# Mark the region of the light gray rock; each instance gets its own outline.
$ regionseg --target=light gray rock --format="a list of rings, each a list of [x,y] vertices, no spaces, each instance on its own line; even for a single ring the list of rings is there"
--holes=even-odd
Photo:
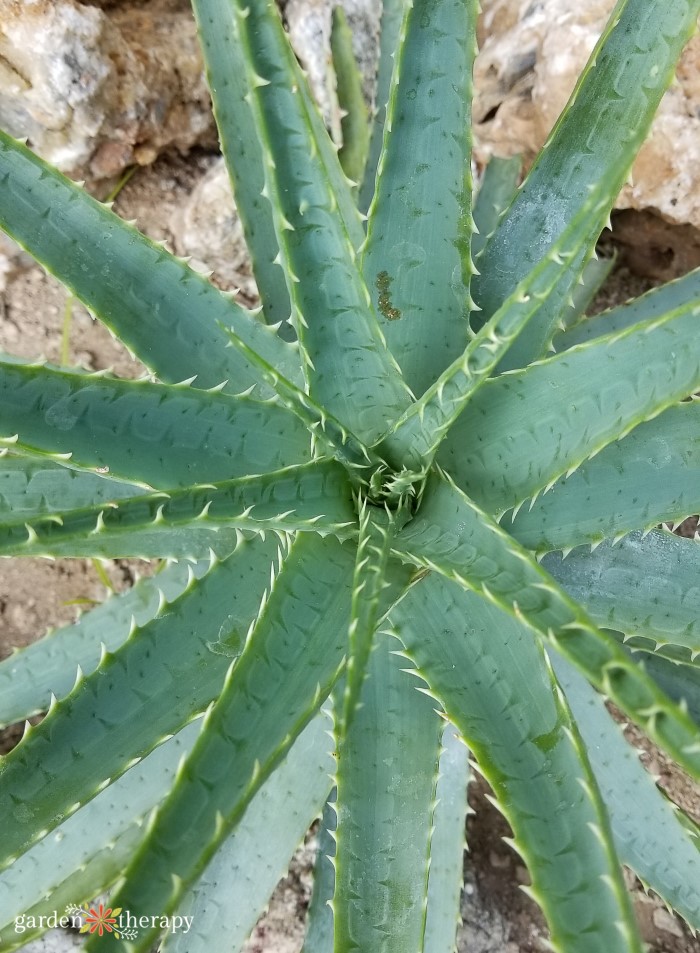
[[[148,3],[119,3],[106,10],[71,0],[0,0],[0,126],[19,137],[29,136],[31,147],[63,171],[92,180],[115,177],[129,164],[149,164],[164,147],[173,146],[185,150],[197,143],[216,141],[191,10],[184,0],[152,0]]]
[[[481,164],[492,154],[508,156],[521,153],[529,163],[546,138],[567,101],[614,5],[614,0],[484,0],[480,30],[481,52],[477,61],[475,114],[478,158]],[[633,184],[624,187],[617,204],[619,208],[654,210],[670,222],[700,227],[700,38],[696,35],[686,48],[677,72],[677,84],[665,95],[648,141],[642,148],[633,170]]]

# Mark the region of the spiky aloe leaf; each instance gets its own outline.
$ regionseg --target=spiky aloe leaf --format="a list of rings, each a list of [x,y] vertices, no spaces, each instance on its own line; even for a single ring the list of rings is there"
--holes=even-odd
[[[700,725],[700,674],[697,665],[693,666],[676,661],[655,653],[651,654],[646,651],[642,653],[628,649],[637,662],[641,661],[649,675],[670,698],[682,705],[687,706],[688,714]],[[700,845],[700,838],[695,831],[694,835]]]
[[[125,381],[98,375],[81,374],[29,364],[0,362],[0,432],[6,438],[5,445],[28,453],[62,455],[67,466],[88,469],[152,487],[169,488],[256,474],[310,459],[309,433],[284,407],[243,397],[232,398],[217,394],[205,393],[192,387],[155,384],[147,381]]]
[[[141,579],[131,588],[82,615],[74,624],[65,626],[18,651],[0,662],[0,728],[47,710],[53,694],[60,699],[69,693],[75,681],[76,665],[87,676],[99,666],[103,644],[112,654],[126,641],[134,624],[141,627],[156,616],[164,601],[169,604],[183,594],[193,574],[197,579],[208,571],[211,562],[207,559],[194,564],[175,563],[168,566],[154,576]]]
[[[209,0],[193,4],[221,148],[224,155],[238,214],[242,224],[257,286],[262,300],[263,313],[268,324],[288,324],[292,312],[284,274],[277,256],[279,251],[269,200],[264,194],[263,153],[255,131],[255,126],[248,99],[249,91],[240,62],[240,49],[234,38],[235,25],[230,0]]]
[[[700,851],[674,813],[674,808],[658,789],[639,761],[639,753],[626,742],[619,727],[607,712],[602,699],[588,683],[565,661],[553,655],[552,661],[557,678],[565,694],[590,757],[592,767],[608,811],[617,850],[621,861],[627,865],[668,904],[682,915],[694,929],[700,929]]]
[[[242,947],[306,831],[320,810],[327,795],[334,766],[328,733],[331,722],[326,713],[320,713],[302,732],[285,759],[255,795],[239,826],[221,845],[202,875],[177,908],[177,916],[192,916],[192,927],[188,932],[168,933],[161,947],[162,953],[209,953],[213,948],[225,953],[237,953]],[[236,901],[231,903],[232,890]]]
[[[502,306],[471,340],[464,351],[428,388],[419,400],[413,403],[379,445],[378,452],[391,461],[419,471],[429,467],[441,442],[475,394],[486,381],[526,330],[549,298],[564,272],[561,265],[574,259],[580,246],[586,239],[591,218],[596,215],[601,203],[601,188],[592,190],[590,198],[540,263],[523,279]]]
[[[296,539],[251,630],[241,657],[229,673],[219,697],[206,716],[202,733],[189,758],[183,763],[175,785],[154,819],[147,838],[126,871],[125,882],[113,899],[113,905],[143,914],[152,909],[170,913],[201,873],[225,837],[235,828],[257,790],[287,753],[291,745],[318,710],[340,674],[346,643],[345,635],[350,609],[350,585],[355,554],[332,537],[323,538],[303,533]],[[134,945],[134,951],[148,950],[158,930],[144,930]],[[88,941],[88,952],[95,946]]]
[[[360,702],[362,685],[365,678],[378,620],[380,598],[386,575],[386,566],[395,529],[395,521],[377,507],[370,507],[364,499],[361,505],[359,516],[359,531],[352,587],[351,615],[348,634],[348,650],[347,667],[339,729],[340,745],[347,734]]]
[[[437,5],[431,0],[417,0],[405,6],[405,16],[396,51],[392,87],[376,189],[370,210],[362,266],[388,345],[401,366],[407,384],[419,396],[463,350],[467,341],[471,264],[469,245],[473,224],[471,218],[471,147],[470,116],[477,5],[473,0],[446,0]]]
[[[0,459],[0,521],[11,516],[32,519],[46,514],[60,512],[64,507],[70,509],[83,505],[97,504],[129,497],[142,492],[138,486],[93,473],[74,470],[61,463],[48,459],[35,460],[7,452]]]
[[[314,436],[322,451],[330,453],[351,468],[362,469],[370,463],[378,462],[364,443],[349,429],[305,392],[282,375],[271,365],[258,355],[254,354],[246,345],[233,335],[229,335],[231,346],[242,349],[251,362],[258,370],[262,379],[271,387],[283,405],[302,422]]]
[[[421,676],[426,679],[477,760],[478,766],[493,788],[497,805],[510,822],[514,835],[512,845],[526,862],[533,883],[526,891],[535,898],[548,920],[553,948],[568,953],[597,953],[601,950],[641,951],[630,903],[616,858],[605,812],[583,747],[542,650],[518,622],[474,594],[433,573],[411,590],[391,613],[392,627]],[[470,672],[468,684],[462,673]]]
[[[334,788],[324,808],[318,831],[318,844],[313,873],[313,890],[307,916],[306,933],[301,953],[333,953],[333,915],[331,905],[335,887],[335,872],[334,867],[335,849],[335,834],[337,819],[334,807],[336,792]]]
[[[41,724],[28,730],[20,744],[0,762],[0,810],[11,821],[2,839],[0,864],[2,868],[34,844],[147,753],[206,708],[219,692],[232,661],[242,650],[245,633],[261,602],[278,544],[272,536],[265,541],[242,542],[237,551],[222,563],[215,563],[207,575],[191,582],[184,594],[171,603],[163,605],[157,617],[141,629],[135,628],[116,654],[106,653],[96,671],[85,679],[79,671],[75,686],[68,696],[55,704]],[[164,643],[168,652],[159,650]]]
[[[13,864],[12,868],[0,874],[0,940],[3,950],[18,948],[44,929],[17,934],[14,919],[21,914],[40,916],[63,910],[68,903],[77,905],[92,899],[116,881],[145,832],[145,820],[152,809],[167,793],[174,780],[179,761],[192,747],[201,727],[195,723],[188,726],[137,764],[60,825],[52,835],[46,837]]]
[[[564,332],[555,336],[553,343],[556,351],[560,352],[602,336],[617,332],[665,314],[681,306],[688,301],[700,298],[700,269],[696,269],[688,274],[652,290],[638,298],[589,318],[585,318]]]
[[[423,953],[456,953],[456,931],[461,918],[460,908],[464,858],[467,805],[467,789],[470,775],[468,750],[452,724],[447,724],[443,731],[432,833],[430,845],[430,862]]]
[[[487,382],[476,394],[449,433],[440,450],[438,460],[465,491],[491,513],[499,515],[538,494],[564,474],[573,472],[588,458],[700,388],[700,356],[694,344],[700,312],[700,303],[692,301],[644,325],[596,340],[519,371],[501,375]],[[522,423],[518,423],[517,409],[523,409]]]
[[[608,445],[595,458],[588,460],[570,477],[561,479],[529,508],[522,507],[509,527],[510,518],[504,518],[510,533],[527,548],[539,552],[570,548],[611,538],[618,538],[634,529],[649,530],[664,521],[680,522],[700,509],[700,403],[694,400],[671,407],[654,419],[638,426],[622,440]]]
[[[70,551],[73,539],[80,545],[85,537],[94,537],[96,554],[103,539],[107,545],[114,536],[128,538],[139,531],[156,532],[162,526],[167,534],[172,528],[209,526],[214,533],[219,526],[257,530],[336,532],[340,536],[352,535],[356,517],[352,504],[351,488],[345,470],[333,461],[317,461],[259,476],[165,492],[146,494],[94,507],[88,507],[40,517],[34,521],[8,520],[0,523],[0,555],[63,555]]]
[[[198,387],[214,387],[227,380],[226,389],[234,394],[259,383],[256,373],[238,353],[224,350],[226,339],[215,321],[220,320],[292,379],[298,374],[299,361],[296,351],[179,259],[144,236],[5,133],[0,130],[0,182],[3,192],[0,226],[46,268],[56,276],[164,381],[177,382],[196,376]]]
[[[586,264],[577,284],[573,290],[569,304],[560,319],[560,326],[568,327],[581,320],[614,268],[617,259],[615,255],[608,257],[592,257]],[[551,349],[555,351],[559,349],[552,345]]]
[[[592,552],[586,547],[575,550],[563,560],[560,554],[547,555],[541,563],[570,595],[584,606],[599,625],[634,636],[632,644],[665,654],[675,647],[689,660],[700,653],[700,624],[697,607],[700,596],[700,545],[695,541],[657,530],[646,535],[640,532],[632,533],[614,545],[607,540]]]
[[[397,47],[405,11],[408,0],[383,0],[381,11],[379,60],[378,64],[374,114],[372,122],[369,155],[359,196],[359,209],[366,214],[374,195],[376,175],[383,144],[394,62],[394,53]]]
[[[405,664],[391,652],[391,641],[385,636],[379,638],[371,657],[367,678],[362,687],[362,704],[354,716],[348,732],[340,739],[336,810],[338,818],[336,836],[334,911],[334,953],[371,950],[380,953],[421,949],[425,923],[425,898],[428,886],[428,859],[442,725],[430,697],[416,693],[416,682],[402,668]]]
[[[586,677],[643,728],[649,736],[695,778],[700,778],[700,741],[697,727],[685,712],[671,702],[641,668],[634,664],[613,638],[597,628],[587,615],[536,562],[534,558],[453,485],[446,479],[435,476],[429,479],[418,514],[395,538],[393,547],[427,568],[437,571],[492,601],[503,610],[528,625],[584,673]]]
[[[625,180],[634,157],[647,134],[661,98],[670,83],[681,50],[695,29],[700,9],[699,0],[670,0],[662,6],[648,4],[645,0],[618,0],[606,27],[587,64],[570,99],[513,203],[501,220],[480,261],[480,276],[474,280],[473,295],[486,320],[499,307],[513,286],[536,264],[587,197],[589,187],[597,183],[608,182],[611,206]],[[551,337],[566,290],[562,288],[538,317],[537,327],[509,354],[507,367],[520,367],[542,355]],[[604,215],[590,232],[591,250],[605,222]],[[584,265],[588,253],[582,253],[579,266],[570,270],[571,287]]]
[[[292,319],[301,344],[310,396],[348,427],[352,426],[360,440],[374,442],[385,426],[384,421],[399,416],[410,398],[396,365],[386,348],[363,281],[358,271],[354,247],[343,220],[336,214],[337,200],[328,180],[321,153],[316,143],[309,102],[299,89],[304,79],[296,75],[292,53],[273,3],[268,0],[236,1],[235,14],[252,111],[264,155],[265,190],[272,203],[274,222],[292,304]]]
[[[337,6],[332,9],[331,52],[333,65],[336,77],[338,102],[341,113],[341,123],[342,143],[338,155],[343,171],[354,182],[358,184],[362,182],[367,161],[370,139],[369,118],[362,87],[362,78],[353,53],[352,35],[343,6]]]
[[[499,220],[515,196],[522,167],[522,161],[520,155],[509,158],[492,157],[486,167],[474,202],[473,217],[476,230],[472,236],[471,245],[472,256],[477,268],[479,258],[488,240],[496,229]]]

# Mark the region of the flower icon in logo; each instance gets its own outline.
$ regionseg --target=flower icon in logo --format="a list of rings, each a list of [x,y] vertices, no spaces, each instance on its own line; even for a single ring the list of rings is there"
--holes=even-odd
[[[118,918],[122,908],[105,908],[104,904],[100,903],[96,908],[91,906],[83,911],[84,923],[80,930],[80,934],[88,932],[91,934],[97,933],[100,937],[107,933],[113,934],[117,938],[121,937],[118,931]]]

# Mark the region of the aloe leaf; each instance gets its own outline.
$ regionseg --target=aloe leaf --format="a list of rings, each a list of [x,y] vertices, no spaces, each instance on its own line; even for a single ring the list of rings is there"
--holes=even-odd
[[[575,258],[588,230],[588,222],[600,204],[600,189],[592,191],[590,198],[540,263],[523,280],[492,317],[472,338],[465,350],[409,408],[379,446],[379,453],[396,463],[401,461],[408,467],[427,469],[443,439],[474,395],[486,381],[497,366],[502,366],[514,346],[548,300],[562,273],[562,263]]]
[[[527,625],[582,671],[595,687],[603,692],[696,779],[700,777],[700,744],[697,727],[683,710],[670,701],[612,638],[596,627],[583,608],[573,601],[537,563],[534,558],[452,484],[436,475],[428,480],[419,512],[395,537],[394,549],[418,564],[438,572],[486,598]]]
[[[307,726],[295,742],[284,760],[258,791],[237,828],[221,845],[202,875],[177,908],[177,916],[192,916],[192,927],[188,932],[168,933],[160,949],[164,953],[208,953],[213,949],[226,953],[238,953],[249,935],[295,850],[324,803],[330,784],[329,776],[335,770],[328,735],[330,720],[323,712]]]
[[[693,665],[684,664],[656,653],[651,654],[644,649],[644,655],[635,657],[637,662],[642,661],[648,674],[667,695],[679,704],[685,705],[691,718],[700,726],[700,673],[697,664]],[[634,650],[630,650],[634,657]]]
[[[520,156],[504,158],[494,156],[489,161],[484,171],[474,203],[473,216],[476,230],[472,236],[471,249],[473,259],[478,269],[478,260],[488,240],[496,229],[499,220],[515,196],[522,167],[522,160]]]
[[[394,62],[394,53],[397,48],[405,11],[408,5],[407,0],[383,0],[381,12],[379,55],[375,100],[376,104],[372,118],[369,154],[364,176],[359,195],[359,209],[366,214],[374,195],[376,174],[383,146],[384,136]]]
[[[693,301],[642,326],[596,340],[516,372],[504,374],[487,382],[474,396],[443,442],[438,459],[463,489],[488,511],[497,515],[528,500],[616,440],[700,389],[700,357],[695,343],[700,304]]]
[[[678,308],[690,300],[697,300],[700,296],[700,269],[696,269],[688,274],[652,290],[641,296],[626,303],[591,317],[585,318],[567,330],[555,336],[553,343],[556,351],[560,352],[595,339],[659,317]]]
[[[362,182],[367,161],[370,141],[370,130],[368,110],[365,101],[362,86],[362,78],[353,53],[352,34],[343,7],[337,5],[332,11],[331,46],[332,61],[336,78],[338,102],[341,113],[341,124],[342,144],[338,154],[342,169],[349,179],[358,184]]]
[[[72,469],[65,465],[46,458],[35,459],[6,452],[0,459],[0,522],[12,516],[29,519],[81,506],[102,504],[147,492],[136,485],[112,479],[99,474]]]
[[[225,562],[215,562],[205,577],[191,582],[184,594],[173,602],[163,605],[157,617],[142,628],[136,627],[116,654],[106,653],[94,673],[85,679],[79,671],[75,686],[67,697],[53,705],[41,724],[28,729],[21,743],[0,762],[0,811],[8,820],[1,844],[0,867],[4,867],[76,811],[113,780],[202,711],[218,695],[232,661],[241,653],[248,624],[255,616],[269,580],[271,566],[279,542],[270,537],[265,541],[243,542]],[[160,652],[159,645],[167,644],[167,653]]]
[[[700,624],[697,609],[700,592],[700,546],[696,541],[659,531],[653,531],[647,535],[639,532],[632,533],[614,545],[606,540],[592,552],[586,547],[575,549],[564,560],[560,554],[549,554],[541,561],[544,567],[575,600],[583,605],[600,626],[620,631],[633,638],[631,644],[664,654],[675,648],[684,650],[685,659],[689,659],[700,653]]]
[[[344,739],[356,714],[356,709],[360,701],[362,685],[365,678],[378,620],[380,596],[384,586],[386,566],[395,529],[393,523],[380,508],[368,506],[363,500],[359,515],[359,533],[352,587],[351,611],[348,635],[348,660],[342,706],[342,716],[338,732],[340,738]]]
[[[639,753],[626,742],[619,727],[606,710],[602,699],[571,666],[554,655],[552,662],[558,680],[570,705],[590,758],[592,768],[608,811],[619,859],[628,866],[669,905],[683,916],[694,929],[700,929],[700,853],[696,845],[675,816],[673,808],[656,786],[639,761]]]
[[[370,209],[362,265],[388,346],[395,356],[412,391],[419,396],[464,349],[468,338],[469,285],[472,269],[469,248],[473,225],[471,217],[471,133],[470,117],[477,8],[476,0],[417,0],[407,5],[396,54],[391,94],[375,193]]]
[[[577,285],[573,289],[569,306],[563,313],[560,322],[560,326],[569,327],[581,320],[587,310],[591,305],[596,295],[610,275],[616,263],[617,257],[614,255],[610,257],[592,257],[586,264]],[[558,347],[552,344],[552,350],[559,351]]]
[[[130,910],[137,916],[155,910],[170,913],[201,873],[225,837],[235,828],[258,789],[284,757],[298,735],[316,713],[340,674],[346,644],[345,633],[349,616],[353,553],[332,537],[323,539],[303,534],[296,539],[248,636],[242,655],[230,671],[218,699],[205,718],[203,730],[189,758],[183,763],[174,787],[156,815],[144,843],[125,873],[125,882],[112,900],[114,906]],[[158,929],[146,929],[133,944],[134,953],[149,949]],[[113,941],[104,937],[99,940],[98,948]],[[94,950],[95,939],[87,943],[87,951]]]
[[[425,932],[422,953],[456,953],[456,932],[461,919],[460,905],[463,875],[467,805],[467,789],[470,775],[468,762],[469,752],[453,725],[447,724],[443,732],[432,834],[430,844],[430,859]]]
[[[331,905],[335,888],[335,875],[334,862],[336,846],[335,835],[337,820],[335,809],[336,791],[334,787],[325,805],[318,831],[318,844],[313,875],[313,889],[307,915],[306,934],[301,953],[333,953],[333,914]]]
[[[145,834],[145,820],[152,809],[167,793],[174,779],[180,758],[192,748],[201,727],[195,723],[189,725],[133,767],[59,826],[53,834],[44,838],[0,876],[0,942],[4,951],[14,939],[14,949],[30,939],[29,932],[19,936],[14,929],[14,918],[22,914],[37,916],[63,910],[68,903],[77,905],[92,899],[116,881],[134,849]]]
[[[296,351],[191,268],[136,230],[5,133],[0,130],[0,182],[3,192],[0,226],[105,323],[162,381],[175,382],[197,376],[197,387],[209,388],[227,381],[226,391],[232,394],[258,384],[257,374],[238,353],[224,350],[226,340],[216,321],[221,321],[290,378],[299,380],[299,359]]]
[[[210,561],[206,559],[194,564],[173,563],[154,576],[140,579],[133,587],[85,613],[73,625],[68,625],[17,651],[0,663],[0,728],[49,709],[52,694],[61,699],[69,693],[75,681],[76,665],[87,676],[99,666],[103,644],[112,654],[126,641],[134,625],[142,627],[156,616],[163,602],[170,603],[179,597],[189,585],[192,575],[199,578],[209,570]]]
[[[257,286],[262,300],[264,318],[268,324],[288,326],[291,308],[284,272],[276,259],[279,251],[269,201],[263,194],[264,182],[262,149],[257,139],[254,121],[248,101],[249,91],[241,64],[230,0],[194,0],[193,6],[222,152],[224,156],[238,213],[242,224]]]
[[[8,520],[0,524],[0,555],[62,555],[73,539],[80,541],[91,535],[107,541],[114,536],[127,536],[138,530],[154,531],[163,526],[166,532],[171,527],[226,526],[240,529],[289,531],[304,530],[351,535],[356,516],[352,503],[351,489],[344,469],[333,461],[319,461],[259,476],[134,497],[121,501],[44,516],[30,522],[23,520]]]
[[[409,401],[409,394],[386,347],[357,266],[355,250],[344,221],[335,213],[339,204],[315,138],[311,103],[299,90],[304,78],[297,76],[292,54],[276,10],[267,0],[236,0],[236,20],[247,81],[251,91],[250,102],[264,154],[265,190],[272,203],[275,226],[292,305],[292,320],[300,341],[310,396],[365,442],[377,440],[387,420],[398,417]]]
[[[611,206],[624,182],[635,154],[646,137],[661,97],[670,83],[682,49],[696,27],[700,6],[699,0],[670,0],[662,6],[648,4],[645,0],[619,0],[565,108],[513,203],[501,220],[480,261],[480,276],[473,282],[473,295],[486,319],[495,312],[512,288],[542,257],[587,197],[591,186],[605,181],[608,185]],[[560,303],[553,297],[549,325],[542,319],[542,335],[529,335],[516,354],[524,363],[539,356],[551,333]],[[591,249],[606,221],[603,216],[590,233]],[[572,286],[586,259],[582,255],[579,267],[570,271]]]
[[[231,335],[230,345],[244,350],[253,365],[259,370],[261,378],[271,387],[283,405],[303,423],[314,436],[318,444],[352,469],[361,469],[371,462],[378,463],[362,441],[306,393],[288,380],[273,367],[257,355],[253,354],[240,340]]]
[[[592,459],[588,460],[568,478],[560,478],[549,491],[536,499],[531,508],[522,507],[512,522],[506,516],[505,524],[513,536],[527,548],[539,552],[570,548],[588,543],[598,543],[607,538],[618,538],[635,529],[648,530],[665,521],[679,522],[700,510],[700,402],[694,401],[671,407],[654,419],[638,426],[621,441],[610,444]]]
[[[391,613],[392,628],[404,646],[406,654],[444,706],[448,716],[470,748],[494,792],[497,805],[509,821],[515,837],[511,843],[526,863],[533,882],[525,891],[536,900],[548,920],[553,948],[571,953],[599,953],[605,951],[641,951],[630,903],[612,844],[607,818],[583,747],[541,648],[516,619],[433,573],[412,589]]]
[[[362,704],[354,716],[348,733],[341,738],[337,780],[336,882],[333,901],[334,921],[334,953],[371,950],[380,953],[421,949],[424,929],[431,830],[442,726],[431,698],[416,691],[417,682],[401,669],[406,664],[391,652],[391,640],[384,636],[378,640],[371,657],[367,678],[362,687]]]
[[[231,398],[186,386],[161,385],[145,381],[127,381],[20,363],[0,362],[0,432],[4,432],[6,446],[25,452],[59,456],[66,465],[96,470],[111,476],[156,487],[185,486],[259,473],[310,459],[309,432],[281,406],[244,397]]]

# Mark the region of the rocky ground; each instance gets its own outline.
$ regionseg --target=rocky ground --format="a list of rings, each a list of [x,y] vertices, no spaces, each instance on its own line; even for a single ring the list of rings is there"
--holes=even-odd
[[[56,12],[62,5],[73,10],[75,30],[81,38],[74,51],[92,71],[94,90],[105,82],[98,66],[98,52],[105,49],[118,77],[139,78],[132,91],[121,90],[120,136],[103,137],[104,116],[118,116],[100,96],[71,103],[64,126],[46,135],[47,151],[85,169],[95,193],[104,196],[124,167],[136,162],[140,167],[118,196],[116,210],[152,237],[167,240],[175,250],[214,270],[212,280],[225,288],[239,287],[242,302],[253,302],[255,290],[240,242],[240,228],[226,196],[227,187],[218,158],[189,26],[183,27],[177,70],[173,66],[172,31],[184,22],[186,3],[175,0],[87,3],[33,1],[33,6],[60,30]],[[507,832],[505,822],[485,798],[486,786],[480,781],[469,790],[474,813],[469,820],[460,950],[469,953],[537,953],[545,949],[546,931],[538,910],[517,885],[528,882],[525,869],[501,839]],[[69,300],[61,287],[26,259],[0,246],[0,351],[58,361],[67,354],[69,362],[94,370],[110,367],[121,376],[137,376],[141,369],[79,305]],[[75,618],[77,600],[102,600],[106,594],[104,582],[91,562],[26,560],[21,563],[0,561],[0,657],[40,636],[47,628]],[[652,278],[667,277],[700,263],[700,247],[690,211],[685,219],[687,232],[679,231],[678,222],[661,224],[645,207],[645,218],[625,212],[616,221],[615,241],[624,254],[609,286],[596,304],[599,308],[645,291]],[[249,942],[248,953],[293,953],[301,948],[305,912],[310,897],[314,839],[311,831]],[[683,924],[628,877],[646,942],[654,953],[693,953],[699,947]],[[19,62],[17,55],[8,57],[7,25],[16,13],[15,29],[20,31],[19,3],[0,0],[0,54],[0,84],[12,68],[17,88],[26,83],[38,53]],[[650,749],[644,758],[673,798],[698,818],[700,811],[699,793],[657,753]],[[301,36],[316,41],[325,28],[322,2],[287,0],[287,14]],[[537,80],[540,49],[547,49],[543,33],[509,90],[521,97],[529,79]],[[112,587],[119,589],[131,585],[137,573],[149,567],[117,560],[105,567]],[[502,110],[516,109],[505,99],[482,112],[484,151],[497,136],[487,134]],[[483,6],[501,26],[500,43],[513,28],[504,3],[493,0]],[[67,950],[75,940],[59,933],[31,947],[35,950]],[[98,6],[105,9],[121,32],[107,41]],[[166,75],[173,96],[166,101],[154,94]],[[5,751],[17,740],[19,730],[9,729],[2,741]],[[48,70],[43,79],[46,90],[60,80]],[[136,109],[139,94],[150,103],[148,109]],[[153,30],[161,46],[144,38]],[[84,58],[90,41],[96,56]],[[103,111],[97,127],[95,101]],[[23,42],[41,44],[24,33]],[[168,121],[156,121],[160,110]],[[359,1],[349,8],[366,9]]]

